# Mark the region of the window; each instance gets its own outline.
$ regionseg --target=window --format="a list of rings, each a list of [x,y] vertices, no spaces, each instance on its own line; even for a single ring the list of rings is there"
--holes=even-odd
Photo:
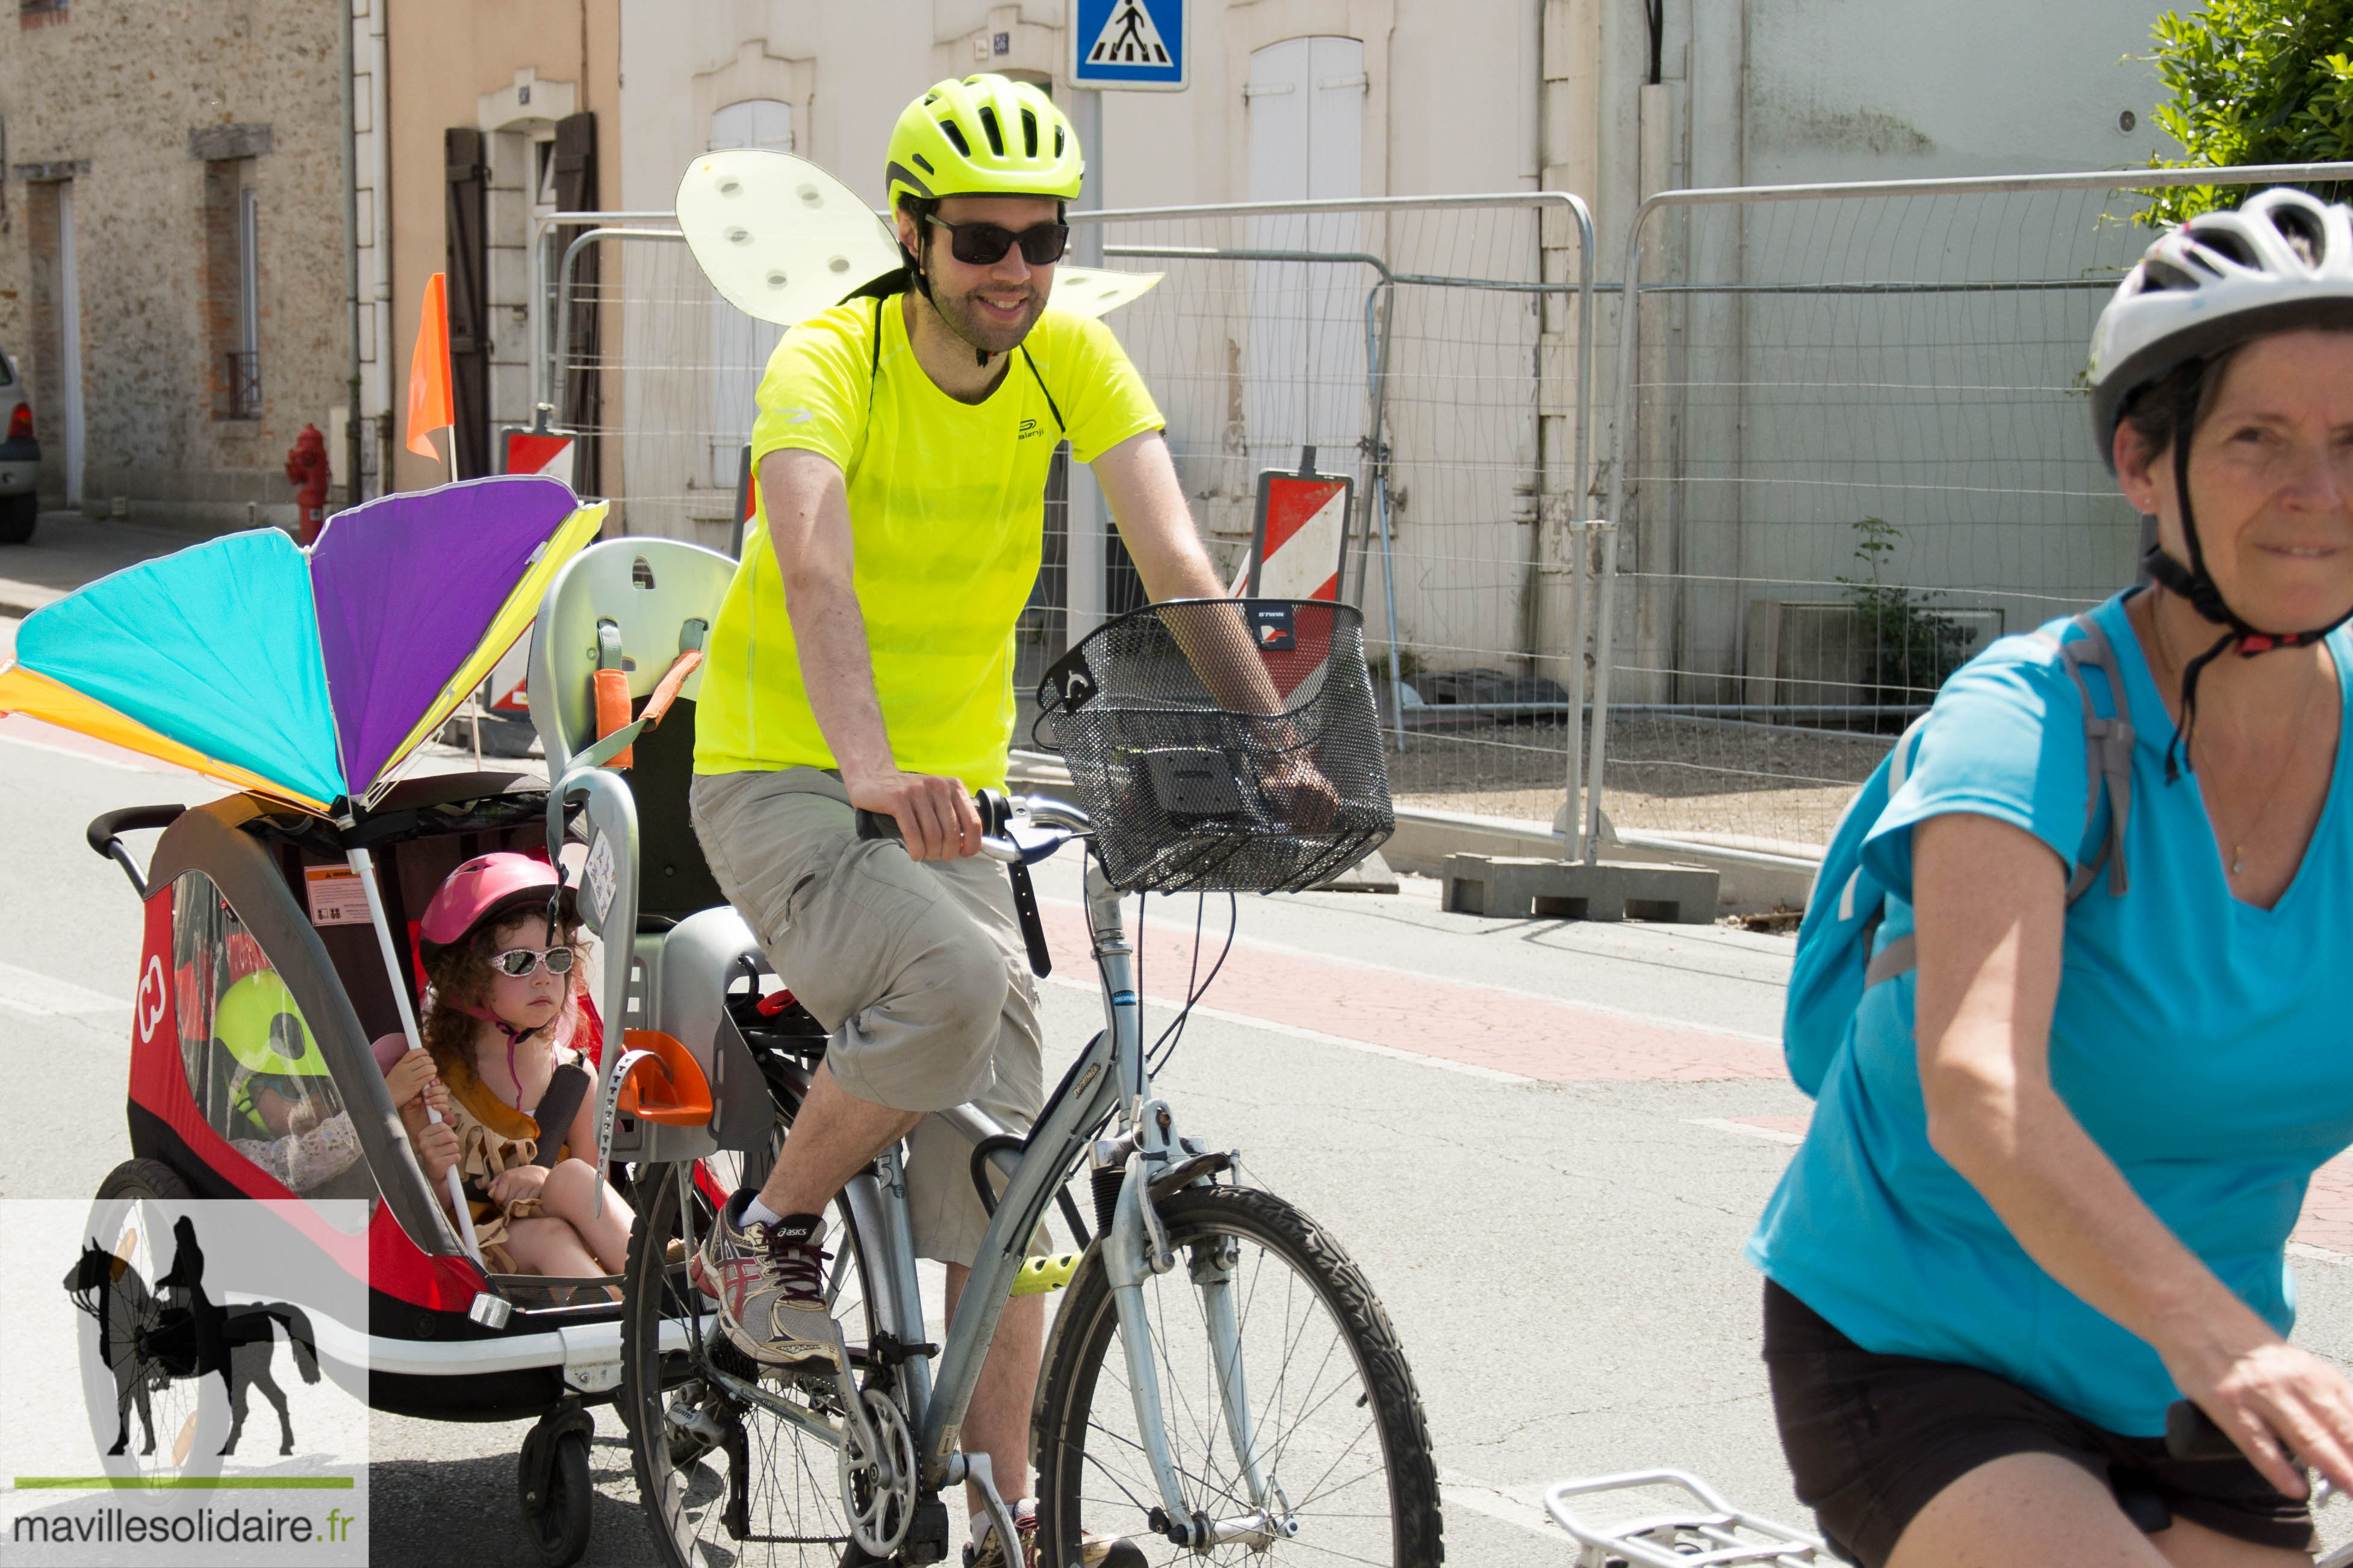
[[[1322,469],[1347,472],[1369,412],[1365,310],[1373,275],[1359,262],[1252,264],[1247,439],[1254,468],[1295,466],[1301,445],[1316,445]],[[1335,36],[1287,39],[1252,53],[1248,94],[1250,200],[1270,203],[1362,196],[1363,100],[1366,83],[1361,40]],[[1344,254],[1363,249],[1358,214],[1271,215],[1251,219],[1251,245],[1262,248]]]
[[[554,155],[554,133],[552,129],[543,135],[535,136],[531,144],[534,178],[533,201],[535,214],[561,210]]]
[[[225,420],[259,420],[262,412],[259,357],[259,270],[258,228],[258,192],[251,184],[252,158],[220,158],[204,163],[204,219],[206,327],[214,370],[215,417]]]
[[[791,104],[776,100],[746,100],[719,108],[712,116],[708,151],[719,151],[735,148],[753,148],[790,153],[794,150]]]
[[[208,877],[190,870],[174,887],[174,968],[182,1060],[191,1093],[206,1123],[247,1160],[294,1192],[316,1197],[366,1197],[373,1194],[353,1128],[300,1007],[261,946]]]
[[[232,384],[233,417],[258,419],[261,415],[259,357],[259,320],[258,193],[248,186],[237,193],[237,367]]]

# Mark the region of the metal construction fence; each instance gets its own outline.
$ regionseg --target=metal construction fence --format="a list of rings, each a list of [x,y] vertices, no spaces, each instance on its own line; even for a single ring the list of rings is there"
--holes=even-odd
[[[1592,227],[1582,201],[1556,192],[1510,195],[1073,213],[1074,249],[1113,268],[1165,273],[1161,285],[1110,320],[1162,408],[1180,476],[1220,572],[1233,574],[1248,547],[1259,470],[1295,468],[1310,446],[1319,470],[1355,478],[1357,497],[1343,596],[1364,608],[1404,797],[1492,809],[1495,791],[1540,795],[1552,813],[1574,768],[1588,664],[1569,524],[1590,502]],[[622,529],[727,547],[756,382],[780,331],[730,307],[703,279],[669,214],[555,214],[534,251],[543,310],[533,400],[562,405],[567,377],[600,377],[603,477]],[[1019,632],[1024,671],[1037,671],[1101,617],[1139,603],[1142,590],[1092,485],[1062,461],[1049,486],[1043,571]],[[599,341],[575,346],[564,326],[590,300],[603,307]]]
[[[1630,229],[1621,278],[1635,281],[1632,330],[1617,332],[1609,506],[1595,710],[1608,715],[1593,755],[1584,822],[1628,831],[1799,857],[1824,842],[1854,788],[1950,672],[1997,637],[2088,606],[2134,581],[2142,530],[2094,448],[2084,374],[2092,327],[2108,295],[2150,239],[2144,191],[2165,185],[2249,186],[2347,176],[2346,164],[2190,171],[2118,171],[2006,178],[1667,192],[1646,200]]]
[[[729,545],[742,446],[750,433],[754,388],[780,330],[749,318],[717,294],[692,258],[670,212],[555,213],[541,219],[533,252],[533,298],[538,304],[533,375],[533,402],[565,408],[569,383],[591,375],[599,381],[598,419],[572,432],[599,447],[600,476],[620,531],[676,538],[723,550]],[[602,327],[591,342],[577,342],[572,327],[593,306]]]
[[[2140,220],[2150,188],[2347,179],[2353,165],[2301,165],[1671,192],[1648,197],[1632,221],[1618,281],[1596,284],[1591,218],[1576,196],[1549,193],[1073,213],[1075,258],[1166,277],[1110,321],[1162,407],[1181,480],[1221,571],[1232,574],[1248,547],[1259,471],[1315,465],[1357,480],[1345,598],[1364,609],[1400,804],[1576,826],[1589,854],[1604,811],[1621,833],[1802,859],[1822,843],[1854,787],[1952,669],[1996,638],[2086,606],[2133,579],[2141,531],[2091,446],[2083,369],[2094,319],[2150,235]],[[566,377],[599,376],[602,476],[623,529],[728,547],[755,385],[779,330],[744,317],[710,288],[668,214],[556,214],[533,252],[541,311],[533,398],[563,406]],[[1025,673],[1142,594],[1087,473],[1060,460],[1049,487],[1043,569],[1018,634]],[[565,326],[588,300],[603,307],[596,342],[574,345]]]
[[[1356,510],[1341,596],[1365,609],[1393,743],[1393,789],[1405,801],[1458,807],[1500,792],[1532,791],[1556,806],[1572,767],[1588,665],[1569,521],[1580,515],[1591,472],[1592,224],[1581,200],[1557,192],[1196,207],[1071,215],[1096,234],[1105,266],[1165,273],[1164,281],[1113,322],[1162,407],[1180,477],[1222,569],[1232,573],[1248,547],[1259,472],[1296,468],[1310,446],[1318,469],[1356,480]]]

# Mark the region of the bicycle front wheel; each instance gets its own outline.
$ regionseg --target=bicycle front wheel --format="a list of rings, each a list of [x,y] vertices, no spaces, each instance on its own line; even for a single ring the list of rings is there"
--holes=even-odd
[[[1439,1497],[1426,1418],[1396,1333],[1365,1277],[1335,1241],[1298,1209],[1265,1192],[1226,1187],[1183,1190],[1159,1205],[1177,1265],[1144,1284],[1164,1435],[1189,1511],[1243,1532],[1208,1552],[1208,1561],[1236,1563],[1346,1562],[1432,1568],[1443,1559]],[[1128,1537],[1152,1564],[1198,1561],[1153,1528],[1162,1497],[1141,1436],[1113,1296],[1097,1250],[1072,1281],[1054,1330],[1035,1436],[1039,1469],[1040,1564],[1081,1563],[1083,1535]],[[1238,1435],[1227,1390],[1239,1388],[1247,1416]],[[1238,1363],[1218,1352],[1220,1342],[1238,1348]]]

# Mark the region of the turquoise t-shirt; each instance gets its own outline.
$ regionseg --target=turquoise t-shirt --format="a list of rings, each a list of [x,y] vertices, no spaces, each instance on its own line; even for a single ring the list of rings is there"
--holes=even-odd
[[[2353,1045],[2347,1029],[2353,942],[2353,787],[2341,742],[2326,804],[2296,878],[2270,911],[2234,900],[2192,775],[2167,786],[2163,754],[2174,730],[2118,596],[2094,612],[2114,644],[2137,735],[2126,849],[2130,889],[2116,898],[2104,877],[2070,911],[2048,1055],[2055,1090],[2146,1203],[2248,1305],[2284,1334],[2294,1321],[2294,1283],[2284,1251],[2314,1169],[2353,1142]],[[2177,1392],[2154,1349],[2063,1287],[2030,1258],[1989,1205],[1928,1143],[1913,1031],[1915,980],[1909,973],[1867,991],[1846,1045],[1828,1072],[1808,1136],[1769,1202],[1746,1248],[1748,1258],[1864,1349],[1977,1366],[1998,1373],[2112,1432],[2155,1436]],[[2056,651],[2037,638],[2006,637],[1953,677],[1938,696],[1913,769],[1865,844],[1866,862],[1894,891],[1879,942],[1910,931],[1911,827],[1942,813],[1983,814],[2032,833],[2072,865],[2085,844],[2087,779],[2082,701]],[[2329,637],[2341,700],[2353,693],[2353,633]]]

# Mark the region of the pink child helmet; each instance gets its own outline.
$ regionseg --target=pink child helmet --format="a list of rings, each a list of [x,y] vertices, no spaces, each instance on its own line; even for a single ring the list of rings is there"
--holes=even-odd
[[[482,855],[461,864],[445,879],[427,905],[419,923],[419,937],[438,946],[457,942],[486,916],[503,906],[520,903],[536,893],[542,900],[555,894],[560,885],[556,871],[548,862],[532,855],[508,851]]]

